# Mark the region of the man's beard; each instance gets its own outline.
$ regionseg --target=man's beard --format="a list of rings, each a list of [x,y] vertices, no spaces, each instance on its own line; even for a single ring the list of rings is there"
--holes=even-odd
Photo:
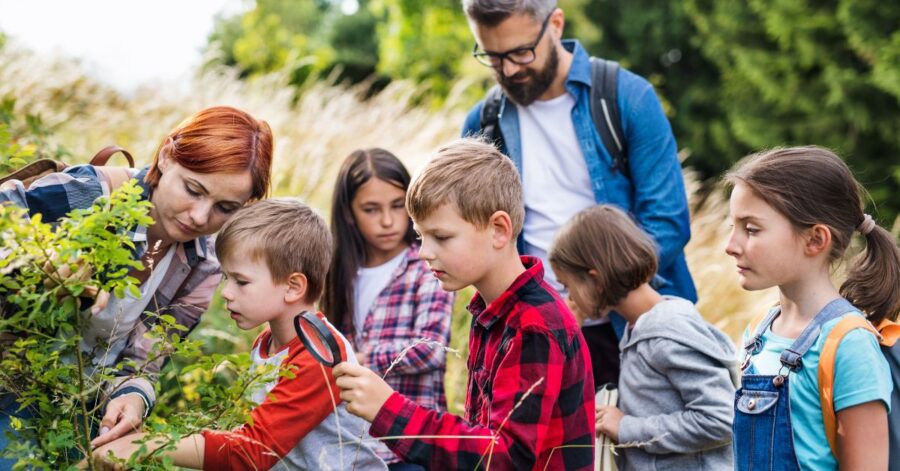
[[[505,77],[500,73],[495,74],[498,82],[508,97],[520,106],[529,106],[549,89],[556,77],[559,59],[556,47],[551,47],[547,60],[543,69],[537,71],[529,68],[524,68],[512,76]],[[528,80],[520,81],[523,77],[528,77]]]

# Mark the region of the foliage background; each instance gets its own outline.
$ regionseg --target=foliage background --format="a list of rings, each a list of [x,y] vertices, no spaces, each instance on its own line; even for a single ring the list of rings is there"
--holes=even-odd
[[[140,163],[147,163],[166,132],[195,110],[217,104],[235,105],[269,121],[276,135],[275,194],[301,196],[325,214],[337,165],[353,148],[379,146],[393,150],[413,170],[426,160],[433,147],[456,136],[466,110],[476,102],[491,79],[489,71],[467,56],[473,41],[456,0],[361,0],[359,11],[349,16],[327,0],[280,1],[258,0],[245,14],[220,20],[208,46],[208,61],[185,93],[161,88],[144,88],[127,97],[83,75],[76,64],[64,58],[36,55],[9,41],[0,47],[0,119],[15,141],[41,155],[69,155],[72,162],[85,162],[97,149],[114,142],[130,149]],[[563,0],[570,36],[580,37],[590,52],[617,60],[655,83],[681,145],[692,208],[693,237],[686,254],[700,291],[700,311],[736,339],[748,319],[774,302],[774,292],[745,293],[738,287],[731,260],[724,253],[727,206],[711,181],[745,153],[770,146],[815,143],[834,147],[845,156],[871,192],[875,204],[868,209],[890,228],[900,208],[900,83],[900,3],[871,1],[733,0],[689,0],[682,2]],[[206,352],[247,352],[256,333],[238,331],[217,301],[190,338],[200,339]],[[176,361],[164,379],[161,407],[176,411],[187,407],[201,378],[179,375]],[[461,410],[466,376],[464,361],[449,357],[447,391],[452,409]],[[469,317],[462,308],[470,291],[459,296],[453,322],[453,345],[465,354]]]
[[[846,158],[870,192],[877,209],[874,214],[881,222],[889,225],[900,211],[900,88],[900,3],[869,0],[691,0],[664,2],[648,0],[558,0],[567,17],[566,37],[578,37],[590,53],[619,61],[624,66],[649,79],[657,88],[689,166],[705,181],[714,179],[744,154],[774,146],[816,144],[830,147]],[[469,57],[473,41],[458,0],[360,0],[356,14],[343,14],[339,2],[258,0],[246,14],[220,20],[210,40],[211,63],[235,66],[246,79],[282,68],[291,70],[293,83],[301,85],[305,80],[337,71],[337,78],[355,83],[369,79],[376,90],[389,81],[410,80],[425,87],[419,100],[434,104],[450,97],[462,106],[474,105],[490,82],[490,72]]]

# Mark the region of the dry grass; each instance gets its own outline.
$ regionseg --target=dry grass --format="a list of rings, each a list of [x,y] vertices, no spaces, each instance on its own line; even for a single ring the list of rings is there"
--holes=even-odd
[[[393,151],[414,171],[437,145],[457,136],[466,108],[451,100],[441,109],[414,108],[410,99],[418,89],[411,83],[393,83],[383,94],[364,102],[361,91],[318,83],[309,85],[297,103],[283,76],[276,75],[249,82],[238,81],[230,72],[221,70],[205,73],[182,88],[191,92],[148,87],[126,97],[84,76],[73,61],[44,57],[19,49],[12,43],[0,52],[0,96],[15,97],[18,111],[40,114],[54,129],[54,137],[83,162],[100,148],[114,142],[129,148],[139,161],[147,164],[161,138],[182,119],[205,106],[226,104],[242,108],[270,123],[276,135],[275,194],[300,196],[325,213],[330,199],[333,180],[340,162],[353,148],[381,146]],[[699,311],[733,338],[737,338],[749,319],[775,301],[775,292],[747,293],[738,287],[733,263],[723,250],[729,228],[725,220],[728,208],[721,194],[712,194],[692,215],[693,238],[687,248],[687,259],[700,292]],[[461,360],[448,355],[447,394],[452,411],[461,412],[465,395],[467,340],[470,317],[463,307],[471,294],[471,289],[460,294],[454,314],[452,347],[462,352]],[[205,335],[236,350],[248,350],[253,335],[238,331],[221,312],[213,309],[195,334]],[[692,200],[700,185],[688,170],[686,178],[689,195]],[[467,86],[461,82],[458,91]]]
[[[685,181],[692,209],[691,220],[692,237],[686,248],[686,256],[688,264],[698,290],[698,309],[707,320],[726,333],[734,340],[738,340],[743,330],[752,319],[767,310],[777,299],[777,291],[773,289],[763,291],[751,292],[740,289],[734,261],[724,250],[731,228],[727,221],[728,205],[725,194],[719,191],[711,193],[699,206],[696,199],[700,185],[691,170],[685,170]]]

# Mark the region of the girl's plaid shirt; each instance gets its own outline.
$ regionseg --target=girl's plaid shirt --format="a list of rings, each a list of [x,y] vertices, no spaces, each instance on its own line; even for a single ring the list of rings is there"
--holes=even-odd
[[[443,290],[425,262],[418,258],[418,246],[412,245],[406,252],[404,259],[391,275],[391,280],[378,296],[367,314],[365,322],[361,329],[355,329],[350,322],[352,315],[347,315],[341,328],[351,341],[355,350],[364,354],[364,365],[383,375],[404,350],[414,344],[394,366],[385,379],[391,387],[424,407],[442,410],[446,409],[443,379],[446,364],[445,351],[432,343],[448,346],[450,339],[450,324],[454,298],[454,294]],[[416,344],[419,339],[425,339],[430,342]]]
[[[391,387],[419,405],[429,409],[443,411],[447,408],[444,387],[446,360],[445,352],[433,344],[449,345],[451,318],[454,298],[454,294],[443,290],[426,263],[418,258],[418,246],[414,244],[406,252],[404,258],[391,275],[391,280],[378,296],[367,314],[365,322],[361,329],[355,329],[351,322],[352,315],[346,315],[341,329],[352,343],[356,351],[364,355],[364,365],[383,375],[406,348],[410,348],[384,378]],[[376,444],[374,448],[379,457],[389,463],[399,462],[399,458],[383,444]],[[420,343],[421,338],[430,341]]]

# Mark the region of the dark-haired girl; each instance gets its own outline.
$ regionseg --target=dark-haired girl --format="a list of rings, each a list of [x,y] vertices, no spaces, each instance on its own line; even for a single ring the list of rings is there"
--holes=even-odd
[[[398,158],[386,150],[374,148],[351,152],[341,167],[335,187],[331,218],[331,228],[335,243],[335,254],[326,281],[322,310],[352,343],[360,363],[381,374],[385,373],[404,350],[408,349],[384,379],[395,390],[424,406],[440,410],[446,409],[443,380],[446,365],[444,351],[434,344],[449,345],[453,294],[443,291],[425,262],[419,258],[411,221],[405,207],[405,197],[411,176]],[[376,450],[393,470],[405,466],[385,445],[379,445]]]

